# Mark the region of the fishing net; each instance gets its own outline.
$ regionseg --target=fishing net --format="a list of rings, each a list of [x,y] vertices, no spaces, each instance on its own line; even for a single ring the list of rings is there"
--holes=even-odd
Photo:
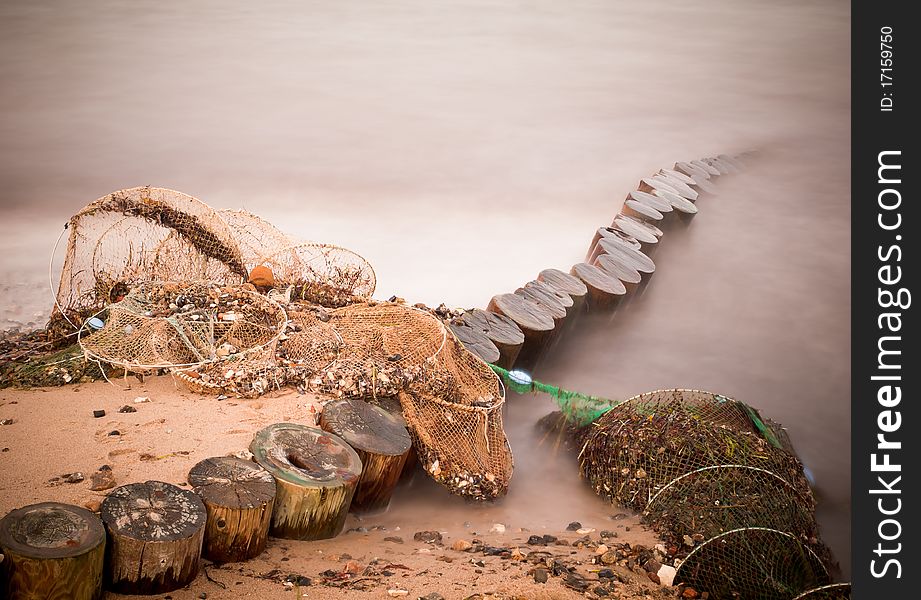
[[[245,210],[234,210],[226,209],[218,211],[218,215],[227,224],[240,251],[244,263],[249,270],[261,263],[264,258],[275,254],[289,247],[295,243],[292,239],[281,231],[274,225],[262,218]]]
[[[56,299],[60,311],[78,325],[85,317],[124,297],[129,289],[140,283],[155,281],[207,281],[227,284],[244,282],[248,273],[241,252],[224,220],[211,208],[193,197],[171,190],[153,187],[139,187],[114,192],[88,205],[72,217],[67,225],[70,233]]]
[[[495,365],[489,365],[501,377],[506,388],[520,394],[540,392],[551,396],[560,408],[562,417],[569,423],[569,427],[578,429],[590,424],[619,403],[610,399],[584,394],[543,383],[532,379],[526,374],[521,371],[510,371]]]
[[[700,468],[680,476],[663,487],[650,500],[643,513],[644,521],[677,549],[687,548],[686,540],[705,540],[742,527],[765,527],[791,533],[814,550],[819,545],[817,527],[814,515],[815,501],[811,494],[805,494],[776,474],[760,468],[741,465],[720,465]]]
[[[720,395],[702,391],[673,389],[645,393],[630,399],[607,411],[594,422],[580,455],[580,471],[600,496],[641,511],[659,491],[680,476],[702,468],[729,464],[756,467],[776,475],[804,494],[811,494],[802,466],[796,456],[785,451],[777,436],[760,418],[757,412],[743,403]]]
[[[292,287],[291,299],[333,308],[342,307],[352,303],[365,301],[370,298],[376,288],[376,276],[372,267],[366,260],[351,250],[331,245],[311,243],[301,243],[286,248],[264,258],[261,263],[271,269],[277,287]]]
[[[675,581],[693,588],[699,593],[707,592],[710,598],[756,598],[768,600],[789,600],[805,590],[829,583],[829,576],[823,564],[812,551],[791,534],[767,528],[750,527],[732,530],[709,540],[694,549],[678,568]]]
[[[242,286],[220,286],[212,284],[167,283],[143,284],[131,290],[123,300],[106,308],[104,327],[86,336],[82,335],[86,329],[81,330],[80,345],[87,356],[129,370],[139,370],[238,361],[268,365],[274,361],[275,346],[286,325],[286,315],[280,305]]]
[[[814,588],[806,591],[796,596],[793,600],[851,600],[851,583],[835,583]]]

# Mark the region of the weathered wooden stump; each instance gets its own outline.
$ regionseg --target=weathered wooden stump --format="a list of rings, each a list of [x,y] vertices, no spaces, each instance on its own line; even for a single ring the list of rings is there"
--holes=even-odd
[[[525,339],[524,335],[516,323],[508,317],[492,312],[479,309],[474,309],[465,313],[462,318],[469,326],[483,331],[488,339],[493,342],[500,354],[500,358],[495,364],[506,369],[511,369],[514,365]]]
[[[601,309],[613,307],[626,293],[626,288],[618,279],[595,266],[585,263],[578,263],[572,267],[571,273],[581,279],[585,284],[588,290],[588,301],[591,309]]]
[[[678,215],[683,218],[689,218],[698,213],[698,208],[692,201],[671,192],[663,191],[656,191],[655,194],[656,195],[670,203]]]
[[[691,185],[695,184],[695,180],[693,178],[686,174],[674,169],[662,168],[658,174],[663,176],[667,178],[673,178],[686,184]]]
[[[624,262],[622,258],[605,253],[598,256],[593,264],[609,274],[617,278],[625,287],[628,292],[634,292],[641,281],[641,274],[635,269]]]
[[[451,320],[448,325],[449,328],[466,349],[477,355],[483,360],[488,363],[496,363],[500,357],[500,353],[498,349],[482,330],[468,325],[463,319],[460,318]]]
[[[554,334],[559,333],[559,328],[565,320],[567,313],[566,308],[555,295],[546,291],[546,289],[530,287],[523,287],[517,289],[514,293],[542,307],[551,315],[554,321]]]
[[[641,273],[647,273],[652,274],[655,270],[655,263],[647,256],[641,252],[607,240],[603,239],[599,242],[604,251],[609,254],[621,257],[625,263],[632,267]]]
[[[715,176],[720,176],[721,172],[717,169],[703,160],[698,159],[690,160],[690,164],[702,170],[711,176],[711,178]]]
[[[405,418],[402,411],[402,405],[397,397],[378,397],[370,400],[370,403],[383,409],[395,418],[399,424],[408,430]],[[407,482],[414,479],[418,464],[417,453],[412,445],[408,452],[400,477],[400,482]]]
[[[588,291],[584,283],[578,278],[561,270],[550,268],[540,272],[537,279],[562,293],[569,295],[573,302],[570,314],[580,314],[584,308],[584,302],[587,295]]]
[[[571,296],[540,280],[536,279],[525,284],[524,288],[533,290],[541,294],[555,299],[562,305],[566,312],[568,318],[572,313],[575,303]]]
[[[320,420],[321,427],[345,440],[356,452],[361,460],[363,467],[351,505],[351,510],[355,512],[368,512],[384,510],[388,507],[393,492],[398,482],[412,446],[411,439],[405,425],[405,420],[397,418],[383,409],[358,399],[347,399],[330,402],[323,409]]]
[[[660,222],[664,219],[664,215],[659,211],[646,204],[633,199],[627,199],[622,207],[621,214],[627,216],[636,218],[636,219],[648,222]]]
[[[695,182],[699,182],[698,177],[709,180],[711,176],[705,169],[694,165],[688,162],[681,161],[675,163],[675,171],[679,172],[689,177],[693,178]]]
[[[658,245],[659,237],[654,233],[657,231],[662,231],[657,228],[645,226],[641,221],[622,215],[618,215],[611,224],[611,228],[618,230],[632,237],[641,243],[641,248],[647,250]]]
[[[11,511],[0,522],[0,552],[3,556],[0,566],[0,597],[9,599],[94,600],[102,598],[106,535],[102,523],[96,515],[80,507],[51,502],[30,505]]]
[[[660,173],[651,177],[652,180],[661,185],[655,189],[659,191],[666,191],[674,193],[689,200],[693,201],[698,198],[697,192],[691,188],[685,183],[674,178]]]
[[[155,594],[173,591],[190,583],[197,575],[207,519],[206,508],[197,494],[157,480],[121,486],[113,490],[102,503],[101,516],[109,535],[110,547],[107,556],[107,587],[116,592],[126,594]]]
[[[207,458],[195,465],[189,472],[188,481],[202,500],[207,510],[207,522],[202,553],[205,558],[217,563],[239,562],[252,558],[263,552],[266,546],[274,504],[276,489],[275,481],[271,474],[254,462],[232,457]]]
[[[256,434],[250,447],[256,461],[273,475],[276,481],[276,496],[270,532],[275,537],[304,540],[316,540],[334,537],[341,532],[362,470],[361,462],[356,452],[342,439],[321,429],[290,423],[278,423],[265,428]]]
[[[515,364],[527,367],[533,367],[546,347],[549,341],[555,326],[554,319],[542,306],[513,293],[507,293],[494,296],[488,305],[487,310],[507,317],[514,321],[524,335],[525,339]]]
[[[631,199],[644,204],[658,211],[666,216],[673,211],[673,207],[669,201],[658,196],[653,192],[649,192],[636,190],[630,192],[626,199],[631,201]]]
[[[642,248],[641,242],[618,227],[609,226],[611,227],[599,227],[592,239],[587,253],[585,262],[592,263],[601,251],[597,243],[602,238],[610,238],[625,244],[638,250]]]

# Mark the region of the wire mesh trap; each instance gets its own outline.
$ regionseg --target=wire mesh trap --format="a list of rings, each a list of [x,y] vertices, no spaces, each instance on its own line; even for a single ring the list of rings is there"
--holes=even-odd
[[[594,422],[580,454],[580,471],[600,496],[638,510],[643,510],[655,494],[669,483],[682,475],[705,467],[729,464],[757,467],[777,475],[803,494],[812,494],[798,458],[783,449],[781,443],[752,408],[736,400],[705,391],[673,389],[645,393],[625,401],[605,413]]]
[[[280,230],[276,226],[262,218],[245,210],[234,210],[227,209],[218,211],[218,215],[227,225],[241,253],[242,258],[248,270],[260,264],[264,258],[275,254],[295,244],[294,240]]]
[[[86,206],[71,218],[67,226],[70,232],[56,298],[57,310],[75,322],[124,297],[130,288],[140,283],[155,281],[207,281],[227,284],[245,281],[247,270],[240,250],[229,227],[215,210],[195,198],[177,191],[154,187],[138,187],[114,192]]]
[[[822,586],[808,590],[796,596],[793,600],[850,600],[852,596],[852,588],[850,583],[836,583]]]
[[[123,300],[107,307],[104,327],[79,339],[79,344],[87,356],[129,370],[142,370],[173,367],[189,367],[230,359],[269,364],[274,360],[275,345],[285,328],[287,320],[284,310],[276,303],[241,286],[222,286],[211,284],[191,284],[166,282],[140,285],[131,290]]]
[[[312,243],[302,243],[288,247],[262,259],[261,263],[273,270],[276,286],[292,288],[291,299],[334,308],[368,300],[374,292],[376,285],[376,276],[369,262],[353,251],[333,245]]]
[[[829,583],[829,576],[824,565],[812,551],[791,534],[769,528],[749,527],[732,530],[706,541],[691,552],[678,568],[675,581],[688,585],[700,593],[707,592],[713,599],[756,598],[770,600],[789,600],[806,590]]]

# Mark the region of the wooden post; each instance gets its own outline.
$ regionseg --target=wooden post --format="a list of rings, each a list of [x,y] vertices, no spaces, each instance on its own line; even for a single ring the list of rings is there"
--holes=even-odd
[[[340,438],[321,429],[290,423],[278,423],[265,428],[256,434],[249,448],[256,461],[273,475],[276,481],[276,497],[270,534],[276,537],[304,540],[316,540],[334,537],[341,532],[362,470],[361,462],[355,451]]]
[[[626,288],[618,279],[595,266],[585,263],[578,263],[572,267],[571,273],[581,279],[587,287],[589,295],[589,306],[593,309],[601,309],[613,307],[626,293]]]
[[[685,183],[673,177],[666,175],[660,173],[649,178],[656,183],[654,191],[666,191],[674,193],[689,200],[694,201],[698,198],[698,194]]]
[[[398,397],[388,396],[390,397],[379,397],[371,399],[370,403],[383,409],[395,418],[399,424],[408,430],[401,404]],[[412,445],[408,452],[406,460],[400,476],[400,482],[410,482],[414,479],[418,464],[418,458],[414,447]]]
[[[689,177],[693,178],[695,182],[699,182],[698,177],[709,180],[711,175],[704,169],[687,162],[675,162],[675,169],[676,171],[684,174]]]
[[[4,558],[0,562],[0,596],[11,600],[47,598],[51,599],[96,600],[102,598],[103,572],[106,536],[102,523],[96,515],[80,507],[51,502],[44,502],[13,510],[0,521],[0,552]]]
[[[656,195],[655,190],[645,191],[636,190],[629,193],[627,199],[631,199],[644,204],[658,211],[666,216],[674,210],[670,202]]]
[[[690,164],[703,170],[711,176],[719,176],[722,174],[721,171],[704,160],[696,159],[691,161],[690,160]]]
[[[540,280],[536,279],[525,284],[524,288],[534,290],[540,294],[557,300],[563,307],[566,312],[567,319],[571,314],[575,304],[571,296]]]
[[[693,178],[686,174],[674,169],[662,168],[664,169],[660,169],[658,174],[664,177],[668,178],[672,178],[682,182],[688,185],[692,185],[695,184],[695,180]]]
[[[634,292],[641,281],[641,276],[639,272],[632,267],[628,265],[618,256],[604,253],[598,256],[593,264],[622,282],[628,292]]]
[[[155,594],[173,591],[190,583],[197,576],[207,516],[205,506],[196,494],[167,483],[156,481],[123,485],[113,490],[102,503],[101,516],[110,537],[110,550],[107,554],[107,569],[108,587],[115,592],[126,594]]]
[[[627,199],[622,207],[621,214],[635,218],[639,220],[650,222],[661,222],[664,217],[661,212],[647,205],[632,199]]]
[[[588,291],[584,283],[576,277],[560,270],[551,268],[541,271],[538,276],[538,281],[541,281],[570,296],[573,301],[573,305],[572,312],[577,314],[582,312],[584,308],[584,301]]]
[[[500,352],[493,342],[489,340],[485,332],[480,329],[469,326],[462,318],[452,319],[447,326],[467,350],[476,354],[487,363],[496,363],[500,357]]]
[[[508,317],[492,312],[479,309],[473,309],[465,313],[462,317],[469,326],[482,330],[490,341],[495,345],[500,354],[500,358],[495,364],[508,370],[513,367],[524,342],[525,337],[518,325]]]
[[[632,235],[644,244],[657,244],[659,239],[664,235],[663,231],[651,223],[631,217],[623,215],[617,215],[612,223],[612,227],[619,227],[627,233]],[[647,237],[651,234],[657,241],[649,241]]]
[[[518,325],[525,337],[522,348],[515,364],[531,369],[536,364],[546,345],[555,326],[554,319],[543,307],[516,294],[508,293],[493,296],[486,310],[508,317]]]
[[[585,262],[591,263],[600,253],[600,249],[597,243],[602,238],[611,238],[625,244],[638,250],[642,248],[641,243],[634,237],[624,232],[621,228],[609,227],[599,227],[593,237],[587,253]]]
[[[255,557],[265,550],[277,486],[271,474],[254,462],[233,457],[206,458],[189,471],[188,481],[202,500],[207,510],[207,522],[202,553],[205,558],[217,563],[239,562]]]
[[[562,324],[567,316],[567,312],[565,307],[556,296],[543,289],[523,287],[517,289],[514,293],[544,308],[552,317],[554,321],[554,334],[558,333]]]
[[[368,512],[385,510],[388,506],[394,489],[398,482],[412,445],[411,439],[405,425],[405,420],[398,419],[383,409],[358,399],[348,399],[329,402],[321,413],[320,424],[323,429],[341,437],[355,450],[361,460],[363,467],[351,505],[352,512]]]
[[[676,214],[687,220],[698,212],[698,208],[692,201],[671,192],[659,190],[654,194],[670,203],[674,209]]]
[[[655,263],[647,256],[641,252],[634,250],[623,245],[602,239],[599,243],[606,253],[621,257],[625,263],[631,266],[641,273],[653,273],[655,270]]]

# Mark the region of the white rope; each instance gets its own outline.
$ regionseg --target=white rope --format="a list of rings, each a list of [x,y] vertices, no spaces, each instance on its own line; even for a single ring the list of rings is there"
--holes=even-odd
[[[49,275],[49,286],[54,304],[54,305],[64,318],[73,328],[77,329],[77,325],[72,322],[58,302],[57,297],[57,293],[54,288],[53,277],[53,261],[58,247],[61,240],[68,229],[69,224],[65,224],[64,228],[54,244],[51,255],[49,259],[49,267],[48,271]]]

